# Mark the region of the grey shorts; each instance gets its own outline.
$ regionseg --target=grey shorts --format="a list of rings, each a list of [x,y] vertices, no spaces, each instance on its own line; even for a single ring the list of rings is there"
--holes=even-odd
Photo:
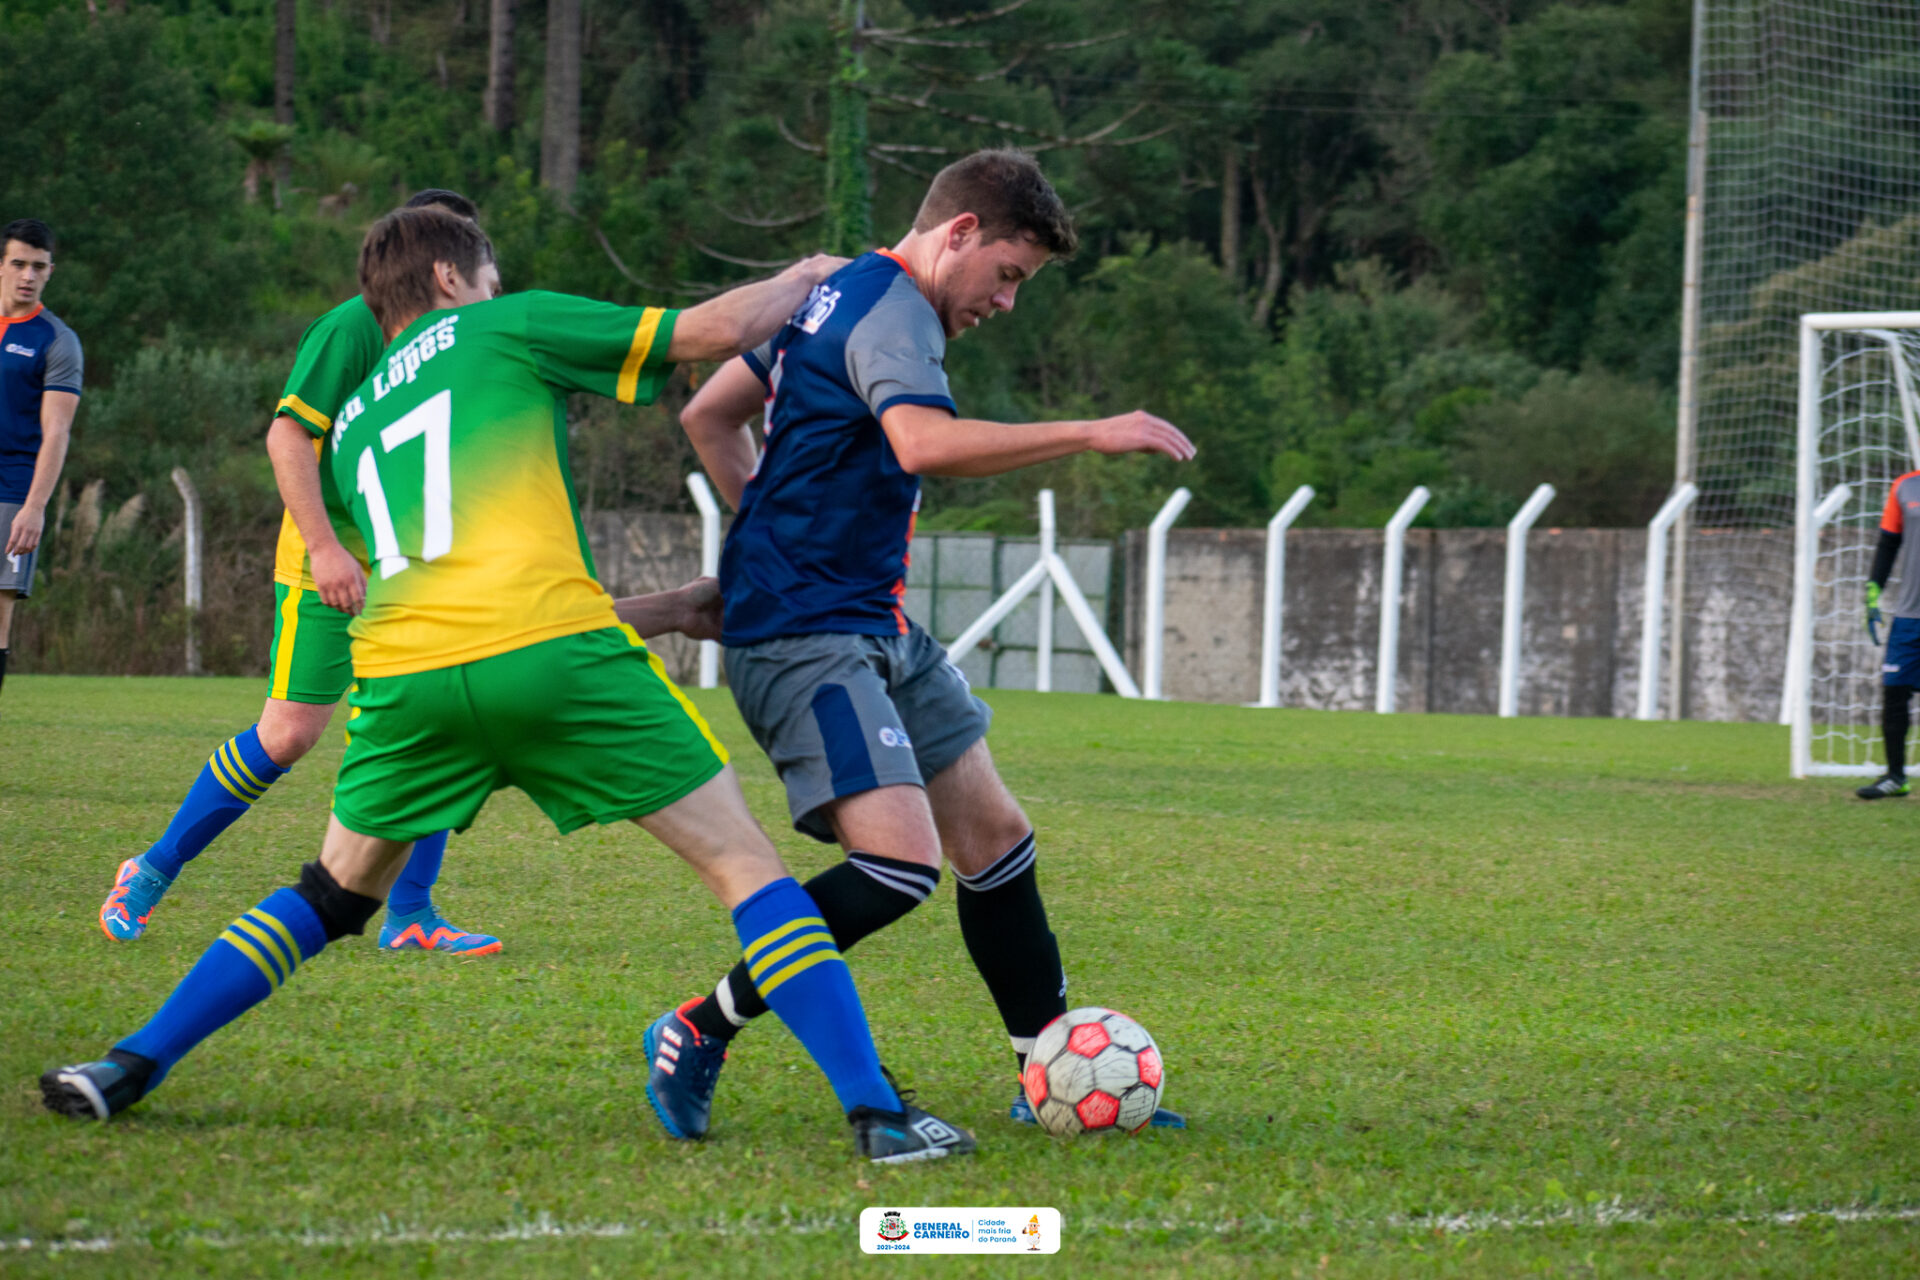
[[[916,624],[905,637],[827,634],[783,638],[725,650],[726,670],[736,704],[756,741],[771,759],[786,788],[794,828],[827,843],[836,839],[819,809],[835,799],[891,785],[921,785],[957,761],[972,744],[985,736],[992,714],[946,657],[944,648]]]
[[[13,521],[24,504],[0,501],[0,591],[13,591],[22,599],[30,597],[37,561],[38,549],[18,557],[7,555],[3,549]]]

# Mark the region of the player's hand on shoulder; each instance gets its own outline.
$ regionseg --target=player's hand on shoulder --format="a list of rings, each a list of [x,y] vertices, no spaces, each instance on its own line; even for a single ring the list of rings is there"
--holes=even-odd
[[[686,613],[679,628],[682,633],[695,640],[718,640],[722,635],[723,600],[717,579],[709,576],[698,578],[678,589]]]
[[[1189,438],[1171,423],[1142,410],[1130,412],[1097,422],[1093,446],[1096,451],[1106,454],[1137,452],[1157,453],[1181,461],[1191,460],[1195,454],[1195,447]]]
[[[813,284],[821,283],[837,271],[849,263],[852,259],[826,254],[816,254],[800,260],[787,269]]]
[[[366,575],[358,561],[337,542],[327,547],[310,549],[310,563],[311,573],[322,602],[328,606],[351,615],[357,615],[363,605],[366,593]]]
[[[40,542],[44,527],[44,510],[22,505],[11,523],[8,533],[6,555],[25,555],[35,550]]]

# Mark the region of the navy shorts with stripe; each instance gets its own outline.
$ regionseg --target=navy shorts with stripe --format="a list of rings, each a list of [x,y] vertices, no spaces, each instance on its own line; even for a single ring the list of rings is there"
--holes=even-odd
[[[820,810],[831,801],[889,785],[922,785],[958,760],[971,745],[985,736],[992,714],[948,659],[942,646],[916,624],[903,636],[823,634],[781,638],[725,650],[727,676],[737,705],[750,731],[773,763],[785,786],[794,828],[826,843],[836,838]]]
[[[1883,685],[1890,687],[1903,686],[1920,688],[1920,618],[1897,617],[1892,619],[1883,662]]]

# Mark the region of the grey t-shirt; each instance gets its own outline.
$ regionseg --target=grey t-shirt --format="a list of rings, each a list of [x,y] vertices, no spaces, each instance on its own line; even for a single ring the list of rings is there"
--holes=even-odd
[[[1891,577],[1881,602],[1883,615],[1902,618],[1920,618],[1920,470],[1902,476],[1891,486],[1880,527],[1888,532],[1901,534],[1903,538]]]

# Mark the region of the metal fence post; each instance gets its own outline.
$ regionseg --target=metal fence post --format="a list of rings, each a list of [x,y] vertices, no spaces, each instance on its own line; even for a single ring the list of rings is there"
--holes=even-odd
[[[1507,527],[1506,564],[1498,709],[1500,717],[1517,717],[1526,563],[1526,545],[1528,532],[1557,492],[1551,484],[1540,484]]]
[[[200,675],[202,670],[197,631],[203,600],[203,538],[202,509],[197,489],[190,475],[183,467],[175,466],[171,472],[171,478],[183,501],[185,509],[184,532],[184,602],[186,614],[185,669],[188,675]]]
[[[1277,707],[1281,661],[1285,570],[1285,536],[1288,529],[1316,493],[1310,485],[1300,485],[1268,524],[1266,536],[1261,667],[1258,707]]]
[[[1404,562],[1404,543],[1406,531],[1431,496],[1427,486],[1416,486],[1403,502],[1386,526],[1386,543],[1383,561],[1380,628],[1376,678],[1376,713],[1394,713],[1396,704],[1397,657]]]
[[[721,548],[721,511],[711,487],[705,476],[695,471],[687,477],[687,486],[700,513],[702,537],[701,556],[701,575],[717,577]],[[719,646],[715,640],[699,641],[698,688],[711,689],[718,686]]]
[[[1156,701],[1162,698],[1166,553],[1168,531],[1191,500],[1191,492],[1182,486],[1172,494],[1149,526],[1148,561],[1142,658],[1143,662],[1142,697]]]

